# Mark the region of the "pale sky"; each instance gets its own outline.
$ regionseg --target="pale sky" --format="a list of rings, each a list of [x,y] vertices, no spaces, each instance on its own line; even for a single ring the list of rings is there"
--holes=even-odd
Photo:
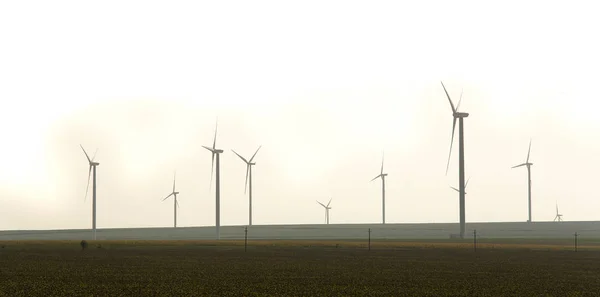
[[[244,194],[245,165],[230,149],[249,157],[262,144],[254,169],[254,224],[303,224],[324,222],[324,209],[315,202],[332,200],[331,223],[376,223],[381,221],[381,182],[369,180],[379,173],[382,150],[385,154],[387,178],[387,223],[458,222],[458,194],[448,186],[458,186],[458,140],[454,145],[448,177],[445,173],[453,116],[439,81],[443,81],[456,103],[463,89],[462,111],[471,113],[465,121],[466,178],[471,177],[466,196],[467,222],[527,220],[527,169],[510,167],[525,162],[528,143],[532,137],[533,221],[553,220],[557,201],[565,220],[600,220],[600,200],[596,185],[600,160],[598,97],[595,87],[600,79],[597,6],[591,1],[506,1],[499,3],[480,1],[319,1],[1,1],[0,11],[0,230],[74,228],[91,228],[91,194],[84,202],[88,165],[79,143],[91,154],[98,148],[98,228],[168,226],[172,224],[172,200],[160,202],[171,191],[173,171],[177,170],[180,209],[179,226],[214,226],[214,185],[209,193],[211,155],[201,145],[211,145],[217,116],[219,120],[218,147],[226,151],[221,157],[221,224],[242,226],[248,222],[247,198]]]

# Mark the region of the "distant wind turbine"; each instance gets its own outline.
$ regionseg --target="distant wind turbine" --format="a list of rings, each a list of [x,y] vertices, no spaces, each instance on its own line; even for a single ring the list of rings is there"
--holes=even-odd
[[[558,221],[559,222],[563,221],[562,218],[563,215],[561,214],[559,214],[558,206],[556,203],[556,215],[554,219],[554,221]]]
[[[261,146],[259,146],[259,147],[254,154],[249,160],[247,160],[239,154],[233,150],[232,151],[242,160],[246,163],[246,171],[245,188],[244,192],[245,194],[249,182],[249,224],[251,227],[252,223],[252,166],[256,164],[252,162],[258,151],[260,150]]]
[[[441,83],[446,94],[452,109],[453,121],[452,136],[446,173],[446,175],[448,171],[455,129],[457,118],[459,121],[459,191],[460,225],[460,237],[464,239],[465,229],[465,191],[464,187],[465,183],[464,144],[464,140],[463,119],[469,116],[469,113],[462,112],[458,112],[462,98],[462,92],[457,106],[455,107],[443,83]]]
[[[177,209],[179,206],[177,199],[177,195],[180,193],[175,190],[175,173],[174,175],[173,188],[171,193],[162,200],[163,201],[164,201],[170,197],[173,196],[174,198],[174,228],[178,227],[177,226]]]
[[[471,178],[467,179],[467,181],[464,186],[465,192],[464,194],[466,195],[467,194],[466,192],[466,188],[470,179]],[[460,190],[456,188],[451,186],[450,188],[454,189],[455,191],[460,192]]]
[[[216,238],[220,240],[220,160],[219,155],[224,151],[220,149],[216,149],[216,141],[217,135],[218,121],[217,120],[212,149],[211,147],[203,146],[207,150],[211,151],[212,155],[211,175],[211,179],[210,184],[212,187],[212,179],[215,162],[215,155],[216,157],[216,216]]]
[[[382,182],[382,224],[385,224],[385,178],[388,174],[383,172],[384,164],[384,158],[382,154],[382,162],[380,174],[372,179],[371,181],[373,181],[378,178],[381,178]]]
[[[97,151],[95,152],[93,157],[90,159],[87,153],[80,143],[80,146],[84,153],[87,159],[89,164],[88,181],[86,189],[86,193],[84,198],[84,202],[87,197],[87,195],[89,188],[90,178],[93,170],[93,190],[92,195],[93,195],[92,218],[93,239],[96,240],[96,190],[97,186],[96,181],[96,167],[100,164],[94,161]]]
[[[529,162],[530,153],[531,147],[531,139],[530,139],[528,152],[526,162],[512,167],[513,168],[522,167],[520,166],[525,166],[527,167],[528,177],[528,221],[526,222],[532,222],[532,212],[531,207],[532,209],[531,196],[531,166],[534,164]]]
[[[322,203],[318,201],[316,202],[318,203],[325,208],[325,220],[326,224],[329,224],[329,210],[332,208],[328,205],[330,205],[332,198],[331,198],[327,205],[325,205]]]

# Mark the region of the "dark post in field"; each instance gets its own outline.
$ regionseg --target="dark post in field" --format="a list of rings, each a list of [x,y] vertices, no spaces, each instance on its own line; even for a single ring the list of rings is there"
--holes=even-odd
[[[474,238],[474,250],[476,253],[477,249],[477,237],[476,228],[473,233],[474,235],[473,234]]]
[[[247,250],[247,240],[248,228],[246,225],[245,230],[245,245],[244,243],[245,249],[245,253]]]
[[[371,228],[369,228],[368,231],[368,249],[370,252],[371,248]]]
[[[574,235],[575,237],[575,252],[577,252],[578,248],[578,237],[579,235],[576,231]]]

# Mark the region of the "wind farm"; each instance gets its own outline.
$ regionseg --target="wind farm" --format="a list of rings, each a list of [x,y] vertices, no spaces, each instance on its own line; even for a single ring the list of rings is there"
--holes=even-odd
[[[331,198],[327,203],[317,202],[324,209],[324,223],[308,228],[312,224],[304,222],[295,224],[283,222],[266,224],[262,223],[256,224],[253,211],[254,199],[253,167],[256,165],[255,158],[263,146],[258,146],[249,159],[232,148],[235,159],[241,160],[245,166],[244,193],[247,197],[247,226],[253,226],[253,230],[262,230],[266,239],[276,235],[268,235],[271,231],[281,238],[293,238],[296,229],[303,230],[307,228],[315,233],[298,235],[303,238],[320,238],[325,234],[331,234],[327,230],[340,225],[346,225],[350,228],[338,235],[344,238],[352,238],[364,228],[376,230],[384,227],[379,225],[391,225],[381,230],[394,230],[395,234],[384,235],[388,238],[427,238],[432,235],[425,230],[432,228],[445,231],[434,234],[439,238],[467,238],[467,229],[471,230],[480,223],[490,227],[484,227],[495,231],[487,232],[488,236],[518,236],[519,232],[513,233],[501,231],[504,225],[518,226],[523,230],[532,229],[528,236],[535,237],[547,231],[536,231],[538,227],[527,227],[513,222],[473,221],[467,224],[466,215],[466,191],[470,178],[465,180],[465,136],[464,119],[470,114],[460,110],[463,94],[462,90],[456,106],[445,84],[440,81],[442,88],[438,96],[448,100],[452,113],[452,126],[446,170],[447,176],[451,165],[454,137],[458,122],[458,177],[459,185],[449,187],[459,195],[459,220],[457,225],[451,222],[438,222],[424,223],[402,222],[397,215],[397,205],[402,205],[403,209],[410,211],[410,203],[394,194],[395,208],[392,212],[393,216],[391,224],[389,220],[389,209],[386,209],[387,186],[390,182],[397,185],[401,178],[389,180],[383,153],[381,157],[381,164],[378,174],[369,181],[373,182],[381,178],[381,202],[374,202],[370,199],[365,199],[365,203],[372,205],[381,204],[381,222],[375,225],[371,222],[359,223],[346,221],[336,224],[330,224]],[[216,147],[220,121],[216,120],[214,129],[211,146],[200,146],[211,153],[210,178],[208,185],[209,194],[214,187],[215,226],[196,226],[188,224],[180,225],[181,212],[178,201],[179,191],[176,190],[176,174],[173,175],[172,192],[161,200],[173,199],[173,229],[181,229],[180,234],[186,234],[186,230],[197,230],[182,238],[204,238],[207,229],[215,235],[211,239],[220,239],[222,226],[222,169],[221,155],[225,150]],[[96,168],[99,164],[95,159],[96,153],[90,158],[84,147],[80,145],[88,163],[88,181],[85,194],[86,199],[92,183],[92,218],[91,239],[97,239],[98,228],[96,223],[97,213],[97,199]],[[528,171],[528,223],[532,223],[531,176],[531,139],[525,161],[511,168],[526,167]],[[62,229],[56,230],[40,230],[33,232],[23,231],[26,236],[45,238],[54,234],[79,234],[79,229]],[[124,235],[135,237],[131,232],[113,231],[121,228],[102,228],[102,238],[120,238]],[[566,223],[556,204],[556,215],[540,222]],[[175,235],[168,233],[173,231],[158,232],[152,236],[170,238]],[[11,238],[19,233],[0,231],[0,239],[5,235]],[[146,233],[146,229],[154,227],[132,228],[132,232]],[[226,224],[227,230],[235,229],[239,224]],[[205,208],[194,212],[201,216],[208,212]],[[587,221],[575,223],[585,229]],[[449,229],[453,228],[459,231],[459,235]],[[362,186],[348,184],[349,188]],[[287,236],[278,232],[290,232]],[[190,199],[204,199],[197,196]],[[231,184],[228,179],[227,186]]]

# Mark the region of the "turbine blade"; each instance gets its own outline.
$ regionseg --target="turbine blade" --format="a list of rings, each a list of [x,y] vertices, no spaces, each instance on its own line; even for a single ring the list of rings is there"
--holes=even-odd
[[[325,205],[318,201],[316,202],[318,203],[325,208],[327,208]]]
[[[469,177],[464,186],[465,190],[469,182],[470,178],[471,177]]]
[[[84,148],[83,148],[81,144],[80,145],[80,146],[82,149],[89,163],[90,163],[92,162]]]
[[[463,92],[462,88],[461,90],[461,93],[458,103],[456,107],[456,108],[457,113],[459,109],[461,104]]]
[[[175,202],[178,208],[180,207],[177,199],[175,199]]]
[[[173,188],[173,192],[175,192],[175,185],[176,175],[176,171],[174,174]]]
[[[382,152],[382,158],[381,173],[379,174],[383,174],[384,164],[384,155]]]
[[[253,162],[252,161],[262,146],[262,145],[258,147],[258,148],[252,157],[251,157],[249,162]]]
[[[530,140],[528,152],[527,159],[526,158],[526,163],[529,163],[530,152],[531,146],[531,138]]]
[[[458,192],[460,192],[459,189],[453,187],[449,187],[451,188]]]
[[[441,83],[444,89],[445,93],[446,94],[452,109],[453,113],[456,113],[456,109],[453,104],[451,99],[442,81]]]
[[[216,147],[217,129],[218,131],[218,120],[217,118],[215,129],[214,139],[213,142],[213,147],[211,148],[215,149]]]
[[[249,163],[249,161],[248,161],[234,150],[232,148],[232,152],[233,152],[246,163]]]
[[[170,194],[163,199],[161,200],[163,201],[172,196],[173,195],[175,194],[173,193]]]
[[[330,200],[327,205],[328,208],[331,202],[332,198],[330,198]]]
[[[556,204],[556,213],[558,217],[559,212],[557,202]]]
[[[249,176],[248,175],[250,170],[250,166],[251,165],[247,164],[246,175],[245,182],[245,186],[244,193],[245,195],[247,190],[248,178]]]
[[[456,121],[456,117],[454,117],[453,120],[453,127],[452,131],[451,142],[450,147],[448,160],[447,165],[446,175],[447,175],[449,167],[449,165],[452,149],[453,143],[453,139],[455,131]]]
[[[373,181],[378,178],[382,176],[380,175],[379,175],[375,177],[370,181]]]
[[[211,148],[206,146],[201,146],[204,148],[210,151],[211,152],[213,152],[216,151]]]
[[[97,148],[91,160],[92,161],[94,161],[97,153],[98,152],[98,148]]]
[[[86,189],[86,193],[84,197],[84,202],[85,202],[87,198],[87,194],[89,189],[90,178],[91,178],[92,165],[89,166],[88,180]]]
[[[515,168],[527,165],[528,164],[524,163],[519,165],[517,165],[510,168]]]

